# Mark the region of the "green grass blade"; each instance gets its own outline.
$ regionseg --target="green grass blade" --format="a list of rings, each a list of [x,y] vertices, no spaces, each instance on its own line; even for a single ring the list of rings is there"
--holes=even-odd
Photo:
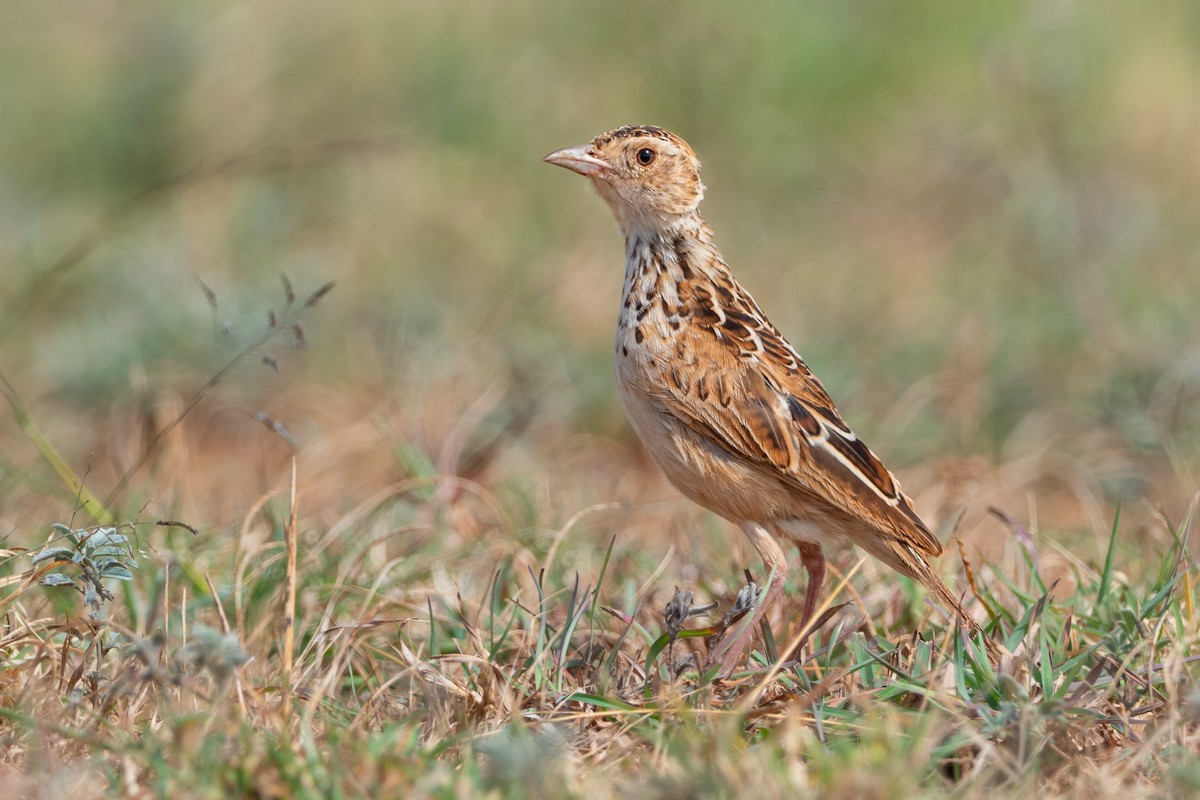
[[[1117,542],[1121,509],[1119,504],[1116,509],[1103,569],[1101,574],[1095,603],[1097,608],[1103,608],[1106,604],[1111,588]]]

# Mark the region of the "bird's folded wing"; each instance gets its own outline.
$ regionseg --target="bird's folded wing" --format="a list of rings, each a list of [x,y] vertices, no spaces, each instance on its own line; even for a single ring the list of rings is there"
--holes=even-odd
[[[866,521],[871,527],[929,555],[940,555],[943,546],[915,513],[894,476],[844,422],[823,387],[783,337],[771,325],[747,296],[741,295],[742,311],[726,306],[715,324],[694,326],[690,350],[698,356],[693,380],[679,380],[680,375],[666,375],[662,384],[669,393],[667,407],[684,422],[733,455],[776,471],[781,479],[819,497],[837,509]]]

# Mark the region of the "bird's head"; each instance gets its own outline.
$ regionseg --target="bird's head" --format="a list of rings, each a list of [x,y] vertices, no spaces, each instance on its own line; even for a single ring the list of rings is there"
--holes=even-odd
[[[704,194],[704,187],[700,179],[700,162],[686,142],[668,131],[654,126],[625,126],[597,136],[588,144],[561,149],[547,155],[544,160],[588,177],[612,210],[626,236],[636,231],[666,232],[694,214]]]

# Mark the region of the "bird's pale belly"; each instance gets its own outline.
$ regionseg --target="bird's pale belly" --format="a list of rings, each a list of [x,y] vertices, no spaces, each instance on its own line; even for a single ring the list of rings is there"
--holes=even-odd
[[[632,352],[625,356],[617,349],[617,371],[619,394],[632,426],[654,461],[678,490],[694,502],[733,522],[788,517],[797,497],[776,479],[743,459],[737,459],[703,435],[683,423],[660,398],[667,390]]]

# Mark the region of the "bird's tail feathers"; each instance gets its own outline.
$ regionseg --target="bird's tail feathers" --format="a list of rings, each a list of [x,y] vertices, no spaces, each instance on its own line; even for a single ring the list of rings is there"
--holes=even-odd
[[[991,638],[984,634],[980,626],[966,610],[959,599],[945,584],[922,555],[895,539],[872,536],[866,541],[857,543],[871,554],[902,574],[920,582],[933,596],[934,600],[948,609],[960,622],[972,639],[982,638],[989,660],[994,664],[998,664],[1002,651]]]

